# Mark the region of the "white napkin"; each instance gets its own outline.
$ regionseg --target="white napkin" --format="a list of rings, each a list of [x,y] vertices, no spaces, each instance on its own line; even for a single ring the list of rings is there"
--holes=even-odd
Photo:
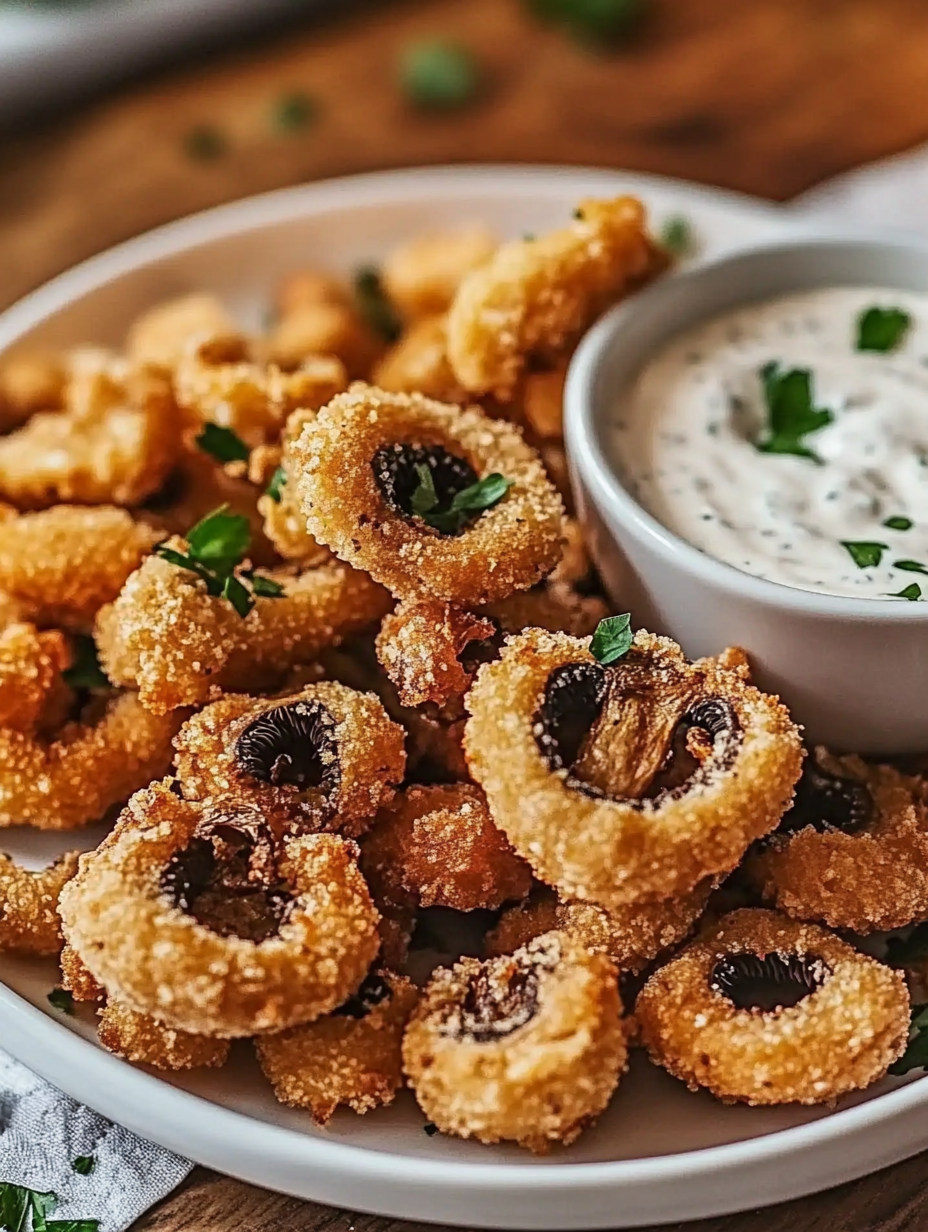
[[[150,1206],[168,1194],[191,1171],[191,1163],[140,1139],[71,1100],[0,1052],[0,1179],[58,1195],[58,1205],[51,1218],[99,1219],[101,1232],[122,1232]],[[928,233],[928,146],[910,153],[863,168],[814,189],[791,204],[794,211],[833,222],[894,227]],[[90,1155],[96,1160],[93,1171],[85,1176],[73,1171],[73,1159]]]
[[[0,1051],[0,1180],[57,1195],[57,1204],[49,1219],[98,1219],[101,1232],[122,1232],[152,1205],[170,1193],[190,1172],[192,1163],[147,1142],[73,1101]],[[84,1176],[73,1169],[73,1160],[91,1156],[93,1169]]]

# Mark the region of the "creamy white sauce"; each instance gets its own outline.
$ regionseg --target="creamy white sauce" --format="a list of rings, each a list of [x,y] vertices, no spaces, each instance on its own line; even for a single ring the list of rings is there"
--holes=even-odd
[[[609,435],[613,461],[629,492],[665,526],[707,554],[755,576],[802,589],[861,598],[883,598],[916,582],[928,600],[928,296],[878,288],[827,288],[742,308],[710,321],[678,337],[652,358],[611,416]],[[802,439],[822,461],[762,452],[755,445],[764,438],[768,417],[759,371],[773,360],[783,369],[808,369],[812,372],[814,405],[834,412],[834,422]],[[901,345],[891,353],[857,352],[857,318],[871,306],[902,308],[913,322]],[[841,541],[885,543],[879,565],[860,569]],[[904,532],[885,527],[886,518],[909,518],[914,525]],[[925,575],[895,567],[897,560],[915,561],[925,566]]]

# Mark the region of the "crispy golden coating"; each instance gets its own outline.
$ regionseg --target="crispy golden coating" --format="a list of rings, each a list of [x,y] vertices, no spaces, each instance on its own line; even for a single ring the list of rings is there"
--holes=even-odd
[[[232,430],[252,448],[278,437],[289,414],[299,408],[316,410],[347,386],[347,377],[344,367],[335,356],[315,356],[308,358],[292,371],[286,372],[273,363],[265,367],[250,360],[247,344],[240,336],[213,336],[195,345],[175,367],[174,383],[178,404],[197,421],[214,423]]]
[[[475,406],[465,410],[415,395],[391,394],[358,384],[329,404],[293,445],[299,491],[309,531],[342,558],[367,570],[401,599],[425,595],[466,606],[490,602],[534,584],[554,567],[560,554],[562,506],[536,455],[513,425],[490,419]],[[440,503],[491,473],[500,473],[513,484],[500,501],[454,534],[435,530],[412,510],[411,495],[418,481],[416,465],[430,468]]]
[[[451,231],[421,234],[393,249],[387,256],[380,270],[385,291],[406,320],[415,322],[422,318],[446,312],[464,278],[490,260],[497,247],[497,241],[483,225],[476,224]]]
[[[162,485],[179,452],[178,414],[167,374],[161,368],[88,365],[73,371],[66,389],[64,410],[36,413],[20,430],[0,439],[0,496],[22,509],[43,509],[61,503],[136,506]]]
[[[73,693],[62,679],[62,673],[71,663],[71,650],[64,635],[58,631],[39,632],[32,624],[15,623],[0,632],[0,729],[8,728],[23,732],[33,732],[38,729],[53,730],[64,721],[74,699]]]
[[[135,320],[130,327],[126,340],[126,352],[130,362],[155,364],[172,369],[186,354],[191,340],[234,333],[235,325],[222,303],[214,295],[198,292],[159,303]]]
[[[156,713],[208,701],[215,687],[230,691],[271,688],[290,668],[312,660],[321,650],[377,622],[389,608],[389,596],[366,575],[339,563],[300,572],[273,570],[267,575],[285,587],[282,597],[257,597],[254,609],[243,620],[225,599],[208,595],[204,583],[192,573],[151,555],[129,579],[115,603],[100,611],[96,634],[104,668],[112,682],[138,689],[142,703]],[[183,540],[173,539],[170,544],[183,552]]]
[[[440,600],[402,600],[393,612],[384,618],[376,644],[379,661],[396,688],[403,706],[415,706],[430,701],[443,706],[450,698],[463,694],[469,686],[478,663],[466,664],[465,653],[469,644],[491,638],[496,630],[492,621],[479,617]]]
[[[275,288],[273,306],[277,315],[283,317],[303,307],[321,304],[350,305],[352,301],[350,288],[344,279],[330,273],[314,269],[296,269],[283,278]]]
[[[113,834],[94,852],[82,858],[80,871],[59,902],[66,937],[90,970],[116,999],[177,1029],[228,1038],[284,1029],[331,1012],[358,988],[378,949],[377,914],[355,861],[356,846],[332,835],[309,835],[279,843],[258,812],[239,805],[233,812],[179,799],[165,781],[135,794]]]
[[[206,1067],[220,1068],[227,1060],[231,1041],[182,1031],[165,1025],[149,1015],[132,1010],[120,1002],[109,1000],[100,1013],[97,1030],[99,1041],[107,1050],[132,1063],[148,1065],[159,1070],[174,1072]]]
[[[565,898],[597,902],[612,909],[628,903],[684,895],[706,877],[722,874],[736,866],[750,843],[774,828],[791,800],[803,757],[799,736],[784,707],[711,661],[688,665],[676,643],[639,631],[629,652],[609,669],[595,662],[585,641],[534,629],[509,638],[500,660],[482,667],[467,698],[466,754],[472,775],[485,789],[493,817],[543,881],[557,886]]]
[[[60,964],[62,976],[62,987],[71,993],[75,1001],[96,1003],[104,1001],[106,997],[106,991],[90,972],[78,954],[69,944],[65,943],[60,953]]]
[[[928,917],[928,812],[921,797],[921,783],[887,766],[868,765],[856,756],[838,758],[819,748],[807,760],[794,807],[786,814],[779,830],[747,860],[746,871],[767,902],[795,918],[824,922],[832,927],[862,933],[900,928]]]
[[[521,394],[521,408],[527,425],[534,437],[542,441],[551,440],[560,442],[563,438],[563,402],[569,356],[565,356],[552,367],[530,372],[525,377]]]
[[[31,871],[21,867],[8,855],[0,853],[0,949],[33,954],[49,955],[59,953],[63,943],[57,905],[61,888],[77,872],[79,852],[70,852],[62,855],[51,865],[39,871]]]
[[[709,880],[680,898],[641,903],[609,910],[589,902],[558,902],[553,890],[535,890],[528,900],[507,910],[485,940],[487,957],[511,953],[532,938],[552,929],[561,930],[589,949],[608,954],[623,972],[640,973],[659,955],[684,939],[691,931],[705,908],[712,886]]]
[[[455,377],[447,357],[445,317],[425,317],[415,322],[386,353],[373,370],[372,383],[385,391],[417,393],[439,401],[458,404],[468,402],[469,398]]]
[[[482,791],[471,783],[424,786],[412,785],[399,795],[378,819],[378,828],[384,828],[390,836],[381,841],[377,879],[412,895],[419,907],[442,906],[464,911],[497,908],[507,901],[525,897],[531,886],[531,872],[527,863],[517,856],[491,818]],[[367,872],[371,856],[368,848],[362,868]]]
[[[283,312],[268,339],[269,353],[273,362],[285,370],[291,370],[308,361],[313,361],[319,357],[337,358],[352,379],[365,377],[383,350],[383,344],[362,318],[350,300],[343,294],[338,297],[334,294],[327,297],[301,303],[294,303]]]
[[[649,279],[667,263],[647,235],[644,208],[636,198],[621,197],[611,201],[583,200],[571,225],[536,239],[511,241],[498,249],[493,259],[464,278],[450,308],[448,320],[448,354],[458,381],[475,395],[490,393],[505,401],[514,395],[528,360],[555,362],[606,306]]]
[[[742,910],[731,913],[652,976],[638,998],[635,1012],[641,1036],[653,1060],[694,1089],[707,1086],[720,1099],[757,1105],[789,1103],[828,1104],[846,1092],[864,1088],[881,1078],[905,1049],[909,1030],[909,999],[902,974],[858,952],[822,927],[796,922],[772,910]]]
[[[0,434],[13,431],[27,421],[36,411],[60,409],[67,379],[67,367],[62,358],[53,354],[23,353],[4,358],[0,366]]]
[[[607,603],[597,595],[583,595],[566,583],[545,581],[527,591],[517,592],[507,598],[485,606],[481,611],[496,623],[504,633],[518,633],[529,626],[551,632],[562,632],[575,637],[586,637],[592,634],[601,620],[611,613]]]
[[[326,1125],[341,1104],[362,1115],[376,1108],[391,1104],[403,1083],[401,1046],[404,1029],[419,997],[415,986],[405,977],[389,971],[374,971],[366,978],[358,993],[331,1015],[278,1034],[261,1036],[255,1042],[259,1061],[280,1103],[308,1110],[317,1125]]]
[[[206,707],[183,725],[176,739],[178,777],[185,796],[192,799],[218,798],[255,804],[266,816],[279,817],[303,832],[326,830],[355,838],[366,830],[378,809],[390,802],[403,778],[406,760],[403,728],[391,721],[379,700],[373,694],[358,692],[333,681],[321,681],[288,696],[263,701],[235,694]]]
[[[159,537],[153,528],[136,521],[125,510],[109,506],[91,508],[69,505],[61,505],[38,512],[25,514],[4,521],[0,541],[0,589],[15,600],[23,617],[40,625],[58,627],[77,632],[91,632],[98,609],[116,598],[129,575],[140,565]]]
[[[483,963],[469,958],[435,973],[412,1018],[403,1041],[404,1068],[421,1108],[441,1132],[489,1143],[511,1140],[542,1154],[556,1143],[569,1144],[604,1111],[627,1064],[627,1046],[615,968],[609,957],[591,952],[564,935],[553,931],[512,954]]]
[[[300,435],[305,425],[315,419],[315,411],[297,410],[288,417],[277,458],[262,487],[266,487],[272,478],[274,469],[279,465],[282,474],[275,486],[277,491],[273,496],[265,492],[258,501],[258,508],[264,520],[263,525],[265,533],[281,556],[288,560],[299,562],[308,567],[317,565],[333,558],[331,552],[316,540],[307,530],[297,486],[292,480],[294,469],[292,444]],[[254,451],[249,473],[257,473],[263,467],[259,451]]]
[[[52,737],[0,726],[0,827],[26,824],[48,830],[72,830],[100,820],[109,809],[124,802],[131,794],[168,770],[172,759],[172,740],[184,718],[183,712],[157,716],[144,709],[135,693],[93,698],[78,718],[68,721]]]

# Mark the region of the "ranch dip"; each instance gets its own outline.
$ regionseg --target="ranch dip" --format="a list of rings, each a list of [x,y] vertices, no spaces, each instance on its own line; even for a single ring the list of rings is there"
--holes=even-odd
[[[615,408],[608,429],[611,457],[630,493],[663,525],[707,554],[755,576],[805,590],[873,599],[928,600],[928,295],[876,288],[838,287],[789,296],[732,311],[675,338],[646,363],[636,383]]]

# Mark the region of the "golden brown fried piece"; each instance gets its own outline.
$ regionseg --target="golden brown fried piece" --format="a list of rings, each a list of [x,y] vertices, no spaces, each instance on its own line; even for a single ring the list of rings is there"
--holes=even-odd
[[[360,1115],[392,1103],[403,1082],[401,1046],[403,1031],[417,1001],[419,993],[407,978],[389,971],[374,971],[367,977],[357,993],[331,1015],[278,1034],[261,1036],[255,1041],[259,1061],[280,1103],[308,1110],[317,1125],[326,1125],[339,1105],[346,1105]]]
[[[229,691],[270,689],[293,667],[313,660],[320,651],[379,621],[389,606],[389,596],[366,575],[339,563],[297,573],[280,569],[267,574],[285,588],[281,597],[257,597],[253,610],[243,620],[225,599],[208,595],[204,583],[194,574],[152,555],[128,580],[116,602],[101,611],[97,624],[97,638],[104,670],[114,683],[138,689],[142,704],[156,712],[207,702],[216,687]],[[184,542],[175,538],[170,544],[183,552]]]
[[[246,340],[237,335],[211,337],[195,345],[175,367],[174,384],[178,403],[197,423],[211,422],[230,429],[251,448],[277,439],[289,414],[299,408],[316,410],[347,386],[347,376],[341,362],[333,356],[315,356],[308,358],[292,371],[286,372],[273,364],[266,366],[251,361]]]
[[[43,955],[57,954],[63,943],[57,907],[59,894],[64,884],[77,872],[79,852],[70,852],[60,856],[50,867],[37,871],[26,870],[5,854],[0,853],[0,951],[4,950]]]
[[[24,353],[4,358],[0,366],[0,434],[12,431],[19,427],[38,411],[55,410],[60,408],[67,379],[66,364],[56,354]]]
[[[793,1103],[827,1105],[846,1092],[865,1088],[882,1077],[905,1049],[909,1031],[909,999],[902,974],[859,952],[822,927],[796,922],[774,911],[742,910],[729,914],[651,977],[637,1000],[635,1012],[640,1033],[653,1061],[695,1090],[705,1086],[720,1099],[758,1105]]]
[[[176,739],[178,777],[185,796],[192,799],[228,799],[254,804],[268,817],[280,818],[301,832],[326,830],[354,838],[365,831],[379,808],[391,802],[405,770],[404,729],[390,720],[380,701],[370,693],[359,693],[331,680],[308,685],[300,693],[267,701],[232,695],[204,708],[184,725]]]
[[[96,851],[82,858],[79,874],[59,899],[66,938],[111,997],[178,1030],[229,1038],[283,1029],[330,1013],[358,988],[378,951],[377,914],[355,861],[356,845],[331,835],[312,835],[281,841],[258,811],[242,805],[232,810],[179,799],[165,780],[135,794],[114,831]]]
[[[293,445],[297,484],[309,531],[345,560],[367,570],[400,598],[427,596],[466,606],[491,602],[533,585],[552,569],[560,556],[562,503],[545,476],[539,458],[512,425],[489,418],[476,406],[465,410],[414,395],[392,394],[359,383],[331,402]],[[475,511],[455,530],[436,529],[413,507],[413,496],[422,480],[418,467],[430,472],[439,508],[448,508],[453,497],[494,473],[502,474],[512,485],[491,508]]]
[[[469,958],[435,973],[412,1018],[403,1041],[404,1068],[422,1110],[442,1132],[488,1143],[511,1140],[542,1154],[558,1143],[569,1144],[604,1111],[627,1065],[627,1045],[614,963],[603,954],[594,954],[565,935],[553,931],[512,954],[483,963]]]
[[[483,225],[475,224],[452,231],[421,234],[392,250],[381,266],[381,277],[386,293],[406,320],[415,322],[422,318],[447,312],[461,283],[466,276],[488,262],[498,246],[492,234]]]
[[[77,632],[91,632],[98,609],[116,598],[129,575],[140,565],[160,536],[154,528],[135,521],[125,510],[109,506],[87,508],[66,504],[38,512],[25,514],[4,521],[0,535],[0,590],[17,602],[22,617],[39,625],[62,628]]]
[[[459,404],[468,402],[469,398],[454,375],[447,356],[446,320],[444,316],[432,316],[416,321],[386,353],[373,370],[371,382],[385,391],[417,393],[444,402]]]
[[[60,955],[60,963],[62,975],[62,987],[71,993],[75,1001],[97,1003],[106,999],[106,991],[90,972],[80,957],[70,945],[65,942]]]
[[[194,1034],[167,1026],[149,1015],[135,1011],[117,1001],[109,1000],[100,1013],[97,1030],[100,1043],[109,1051],[132,1063],[148,1065],[158,1070],[175,1072],[207,1067],[219,1068],[227,1061],[231,1045],[229,1040]]]
[[[147,367],[129,368],[116,362],[105,366],[89,364],[73,370],[65,391],[63,411],[35,413],[25,426],[0,440],[0,495],[22,509],[44,509],[61,502],[86,505],[137,506],[162,485],[179,452],[179,418],[168,375],[161,369]]]
[[[101,819],[108,809],[125,801],[135,791],[168,770],[173,756],[172,740],[184,718],[183,712],[157,716],[144,709],[135,693],[93,698],[78,718],[68,721],[52,737],[0,726],[0,827],[26,824],[49,830],[72,830]]]
[[[559,359],[553,367],[528,372],[524,380],[521,396],[521,406],[523,415],[531,434],[540,441],[561,441],[563,437],[563,404],[567,370],[570,356]]]
[[[22,732],[54,729],[64,721],[74,699],[72,691],[62,679],[62,673],[72,662],[71,650],[64,635],[58,631],[39,632],[32,624],[15,623],[0,632],[0,729],[9,728]]]
[[[400,702],[405,706],[415,706],[429,701],[442,706],[452,698],[466,692],[478,664],[465,665],[465,653],[470,643],[492,638],[496,631],[494,623],[439,600],[403,600],[383,621],[376,643],[378,658],[387,675],[396,687]]]
[[[361,867],[376,886],[387,887],[386,900],[426,907],[439,906],[468,911],[484,908],[496,909],[506,901],[526,897],[532,882],[529,866],[515,854],[491,818],[482,792],[474,784],[459,784],[407,787],[380,816],[371,842],[365,844]]]
[[[837,757],[820,748],[807,758],[793,808],[785,815],[777,832],[747,860],[745,870],[766,901],[798,919],[817,920],[836,928],[865,933],[902,928],[928,916],[928,812],[921,798],[921,783],[888,766],[868,765],[856,756]]]
[[[276,301],[278,319],[267,341],[271,359],[286,370],[293,369],[310,356],[335,356],[342,362],[351,378],[366,377],[383,348],[382,343],[359,313],[348,286],[332,276],[311,271],[298,271],[285,280],[278,290]]]
[[[130,362],[155,364],[172,369],[186,354],[191,340],[234,333],[234,323],[221,302],[213,295],[197,292],[157,304],[135,320],[129,329],[126,341],[126,352]]]
[[[273,482],[271,491],[265,491],[258,501],[258,509],[264,519],[263,530],[283,558],[311,567],[332,559],[332,553],[312,536],[307,529],[297,486],[292,480],[294,473],[293,442],[299,438],[305,425],[315,419],[315,412],[301,409],[294,412],[288,417],[282,439],[282,446],[278,451],[272,467],[268,465],[273,455],[268,447],[253,453],[249,468],[250,476],[255,477],[263,472],[264,480],[262,487],[266,488]],[[274,477],[278,465],[280,469]]]
[[[458,381],[475,395],[491,393],[504,402],[512,398],[529,361],[555,362],[606,307],[665,267],[666,259],[647,234],[644,208],[636,198],[621,197],[611,201],[583,200],[571,225],[536,239],[514,241],[502,246],[492,260],[466,277],[459,287],[448,316],[448,354]]]

